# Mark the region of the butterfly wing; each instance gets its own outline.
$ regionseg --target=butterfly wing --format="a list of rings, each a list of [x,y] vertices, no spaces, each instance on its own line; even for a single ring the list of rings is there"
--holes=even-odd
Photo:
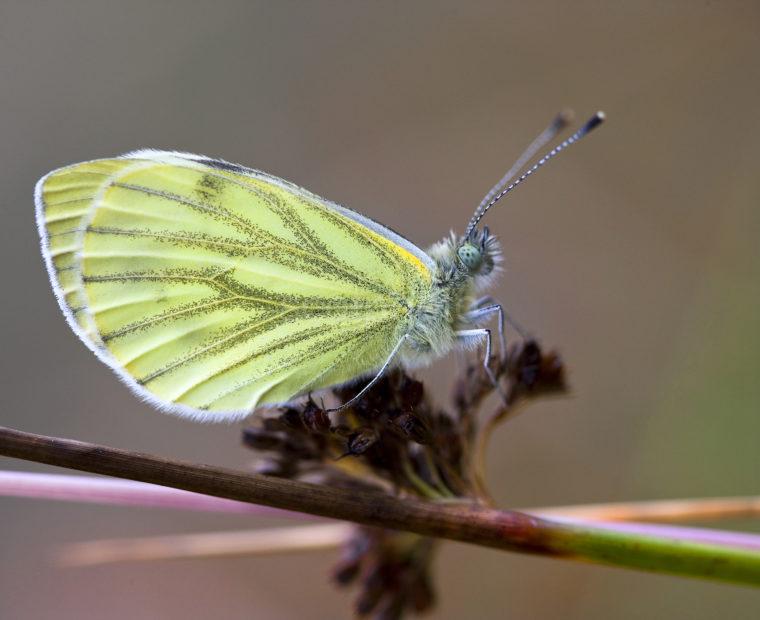
[[[37,216],[45,259],[58,300],[71,326],[84,342],[137,393],[163,410],[203,419],[230,419],[247,416],[256,406],[287,402],[299,394],[348,381],[379,368],[407,328],[410,309],[431,285],[432,260],[422,251],[388,229],[280,179],[222,161],[178,153],[140,151],[117,158],[83,163],[56,170],[39,181],[36,191]]]

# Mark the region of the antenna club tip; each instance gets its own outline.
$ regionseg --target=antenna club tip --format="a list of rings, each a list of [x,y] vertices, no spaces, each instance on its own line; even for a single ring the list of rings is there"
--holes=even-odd
[[[604,122],[606,116],[604,112],[599,111],[590,118],[581,130],[581,134],[586,134]]]
[[[568,126],[574,120],[575,114],[573,110],[569,108],[565,108],[557,114],[553,124],[557,131],[561,130]]]

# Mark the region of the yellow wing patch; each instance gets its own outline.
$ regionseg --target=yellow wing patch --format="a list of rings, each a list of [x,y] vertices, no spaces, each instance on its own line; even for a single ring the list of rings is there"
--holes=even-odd
[[[305,392],[352,380],[379,367],[407,328],[410,311],[431,286],[431,260],[421,251],[385,228],[275,177],[203,157],[147,151],[114,159],[77,164],[51,173],[38,183],[36,198],[43,253],[62,309],[79,336],[136,391],[162,409],[199,418],[233,418],[248,415],[255,406],[286,402]]]

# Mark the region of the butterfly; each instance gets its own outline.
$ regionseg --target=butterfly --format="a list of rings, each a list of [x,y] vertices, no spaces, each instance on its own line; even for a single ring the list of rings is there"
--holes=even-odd
[[[178,152],[141,149],[115,158],[94,160],[57,169],[40,179],[35,188],[36,214],[44,260],[60,307],[76,335],[139,396],[163,411],[202,420],[233,420],[248,416],[258,407],[283,404],[309,392],[370,378],[355,398],[359,398],[393,365],[413,368],[425,365],[458,347],[485,344],[485,369],[491,356],[491,331],[482,325],[492,317],[498,320],[500,347],[504,348],[504,310],[489,297],[479,297],[490,283],[501,259],[501,246],[487,228],[477,229],[484,212],[551,158],[602,122],[601,112],[508,186],[508,182],[567,121],[559,116],[482,201],[462,236],[452,234],[425,251],[389,228],[280,178],[222,160]]]

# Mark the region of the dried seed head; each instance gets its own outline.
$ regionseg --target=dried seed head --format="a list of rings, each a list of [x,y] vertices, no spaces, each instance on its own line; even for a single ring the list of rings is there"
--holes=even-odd
[[[391,493],[415,494],[421,497],[475,497],[478,492],[468,473],[479,426],[478,408],[485,399],[496,390],[480,359],[474,358],[457,383],[454,399],[456,417],[434,407],[426,394],[423,384],[399,369],[391,370],[359,401],[349,408],[329,414],[312,399],[271,412],[255,426],[244,431],[243,440],[248,447],[268,453],[256,463],[256,471],[265,475],[303,479],[313,483]],[[431,540],[404,533],[361,527],[332,573],[336,584],[354,584],[361,590],[356,604],[358,613],[388,620],[400,619],[405,612],[424,612],[435,603],[430,577]],[[503,359],[492,358],[490,367],[507,396],[502,405],[505,415],[519,401],[564,389],[564,370],[559,356],[554,353],[544,354],[535,340],[512,344]],[[333,392],[339,402],[346,403],[362,386],[334,387]],[[358,463],[344,461],[345,456],[352,456]]]
[[[400,619],[406,611],[423,611],[430,608],[434,601],[429,572],[433,546],[431,539],[405,533],[373,528],[357,527],[354,535],[347,545],[342,559],[338,566],[338,570],[352,562],[352,567],[346,569],[346,574],[355,582],[357,576],[353,571],[357,560],[360,566],[357,573],[361,576],[359,585],[360,591],[355,606],[359,616],[371,614],[374,619]]]
[[[513,351],[509,361],[509,374],[516,387],[530,393],[562,391],[566,389],[563,364],[559,355],[555,352],[543,353],[538,343],[534,339],[525,342],[520,349]]]

